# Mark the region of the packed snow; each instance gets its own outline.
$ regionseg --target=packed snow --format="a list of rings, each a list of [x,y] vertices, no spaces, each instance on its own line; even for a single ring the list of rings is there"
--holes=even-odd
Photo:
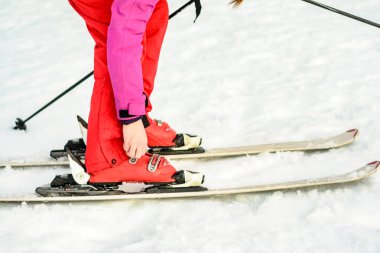
[[[205,148],[303,140],[334,135],[353,128],[361,129],[356,143],[341,149],[314,153],[290,152],[214,160],[172,161],[177,168],[200,171],[206,175],[205,186],[217,188],[302,179],[347,172],[380,158],[380,103],[380,34],[378,29],[296,0],[246,0],[241,8],[233,9],[222,0],[204,0],[202,13],[196,23],[192,23],[196,11],[190,7],[171,20],[163,47],[153,100],[153,116],[168,122],[177,130],[202,135]],[[207,199],[128,201],[97,203],[47,204],[0,204],[0,252],[180,252],[320,252],[371,253],[380,252],[380,175],[352,184],[338,186],[242,195]],[[93,43],[82,20],[69,5],[67,1],[31,0],[9,1],[1,0],[0,19],[0,112],[0,161],[47,158],[50,150],[63,147],[68,139],[80,136],[75,115],[87,117],[93,79],[87,81],[30,121],[26,132],[12,130],[16,116],[24,119],[62,91],[92,70]],[[32,169],[18,170],[7,167],[0,170],[0,196],[15,196],[32,195],[36,186],[48,183],[56,174],[68,172],[64,168]],[[323,2],[379,23],[380,4],[378,0],[328,0]],[[171,12],[186,1],[169,1]]]

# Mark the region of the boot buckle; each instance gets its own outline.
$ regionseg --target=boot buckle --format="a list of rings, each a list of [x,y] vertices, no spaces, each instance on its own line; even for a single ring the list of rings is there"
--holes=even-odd
[[[153,154],[150,159],[148,165],[148,171],[153,172],[155,172],[157,169],[160,162],[161,156],[157,154]]]

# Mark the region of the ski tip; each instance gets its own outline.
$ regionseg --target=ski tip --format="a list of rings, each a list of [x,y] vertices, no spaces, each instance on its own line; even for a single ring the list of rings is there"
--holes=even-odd
[[[372,165],[376,168],[379,167],[380,163],[380,161],[376,161],[372,162],[366,165]]]
[[[352,133],[354,138],[358,135],[359,131],[358,129],[351,129],[346,132]]]

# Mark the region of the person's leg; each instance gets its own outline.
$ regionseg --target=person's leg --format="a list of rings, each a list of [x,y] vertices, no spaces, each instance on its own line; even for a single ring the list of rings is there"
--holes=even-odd
[[[169,14],[168,5],[166,0],[159,0],[156,5],[154,10],[147,24],[144,41],[144,51],[142,59],[142,66],[144,85],[144,92],[148,97],[148,105],[146,108],[147,114],[152,110],[152,106],[149,99],[154,87],[155,76],[156,76],[158,64],[161,48],[166,31],[168,23],[168,18]]]
[[[74,8],[84,19],[90,33],[94,39],[96,44],[94,52],[94,74],[95,82],[92,95],[87,137],[86,162],[86,166],[88,173],[92,176],[91,180],[98,182],[133,180],[139,177],[151,178],[151,180],[171,181],[170,175],[174,173],[175,169],[165,162],[161,163],[159,171],[166,170],[166,173],[159,173],[162,177],[157,177],[158,173],[142,173],[147,172],[146,168],[150,158],[147,156],[139,160],[139,164],[131,165],[128,162],[128,158],[123,148],[122,126],[117,117],[113,90],[108,70],[107,61],[107,42],[108,30],[111,19],[111,7],[114,1],[112,0],[68,0]],[[145,34],[146,39],[145,50],[146,55],[141,57],[143,67],[142,70],[145,74],[144,83],[148,84],[145,89],[149,95],[153,87],[154,79],[156,72],[159,54],[167,23],[168,13],[166,2],[161,0],[148,23]],[[152,147],[157,146],[170,146],[177,145],[173,141],[177,134],[166,124],[162,124],[154,120],[150,120],[151,124],[146,130],[148,138],[148,145]],[[144,169],[141,173],[137,170]],[[132,172],[138,173],[138,177]]]
[[[123,148],[122,126],[120,122],[117,118],[114,95],[107,65],[107,40],[108,30],[111,20],[111,7],[114,1],[110,0],[69,0],[74,9],[84,18],[89,31],[96,43],[94,55],[94,74],[95,82],[93,90],[88,126],[86,157],[86,166],[87,172],[91,175],[90,182],[121,182],[125,181],[162,182],[174,182],[172,177],[176,170],[163,158],[153,161],[151,155],[146,155],[139,159],[136,164],[130,164],[127,155]],[[119,3],[133,2],[134,9],[130,10],[142,11],[145,3],[149,5],[152,1],[140,2],[136,0],[119,0]],[[153,162],[157,165],[154,170],[147,169]],[[130,32],[127,28],[124,32]],[[138,15],[133,16],[138,19]],[[145,30],[141,30],[143,35]]]
[[[144,37],[143,44],[144,48],[142,58],[141,57],[144,86],[144,92],[148,99],[146,109],[149,125],[146,129],[148,140],[148,147],[171,147],[177,144],[173,141],[176,137],[176,132],[170,128],[170,126],[166,123],[161,123],[149,118],[148,114],[152,109],[152,105],[150,100],[150,96],[154,88],[154,84],[157,71],[160,52],[167,28],[169,17],[168,5],[166,0],[159,0],[156,5],[153,13],[147,24],[146,31]]]
[[[107,54],[106,50],[108,29],[111,17],[111,10],[112,0],[94,0],[90,1],[78,0],[70,0],[69,2],[74,8],[84,19],[88,29],[96,44],[94,51],[94,74],[95,82],[91,99],[91,104],[89,118],[86,154],[86,169],[90,173],[115,165],[128,158],[122,147],[123,142],[121,126],[116,117],[115,103],[111,84],[107,66]]]

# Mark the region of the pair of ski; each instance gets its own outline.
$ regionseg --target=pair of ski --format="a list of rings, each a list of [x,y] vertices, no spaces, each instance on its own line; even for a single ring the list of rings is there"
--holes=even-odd
[[[294,181],[259,185],[254,185],[247,187],[242,187],[218,189],[207,189],[205,188],[201,191],[191,191],[191,188],[186,191],[155,191],[156,187],[149,187],[138,192],[131,193],[127,193],[114,188],[110,189],[105,188],[102,192],[96,191],[85,191],[86,196],[67,196],[71,190],[78,190],[74,188],[62,188],[59,196],[42,197],[34,196],[0,198],[0,202],[58,202],[122,200],[147,199],[185,198],[222,196],[249,193],[270,191],[302,188],[315,186],[339,184],[352,182],[360,180],[369,176],[376,172],[380,162],[376,161],[368,164],[362,167],[343,174],[329,176],[325,177]],[[170,159],[187,159],[210,158],[222,158],[236,156],[256,154],[266,152],[305,151],[317,151],[328,150],[342,147],[352,143],[357,135],[359,130],[353,129],[335,136],[305,141],[257,145],[238,147],[212,149],[206,150],[202,153],[169,155],[164,156]],[[0,166],[23,167],[30,167],[68,165],[68,161],[41,161],[30,163],[1,163]]]

